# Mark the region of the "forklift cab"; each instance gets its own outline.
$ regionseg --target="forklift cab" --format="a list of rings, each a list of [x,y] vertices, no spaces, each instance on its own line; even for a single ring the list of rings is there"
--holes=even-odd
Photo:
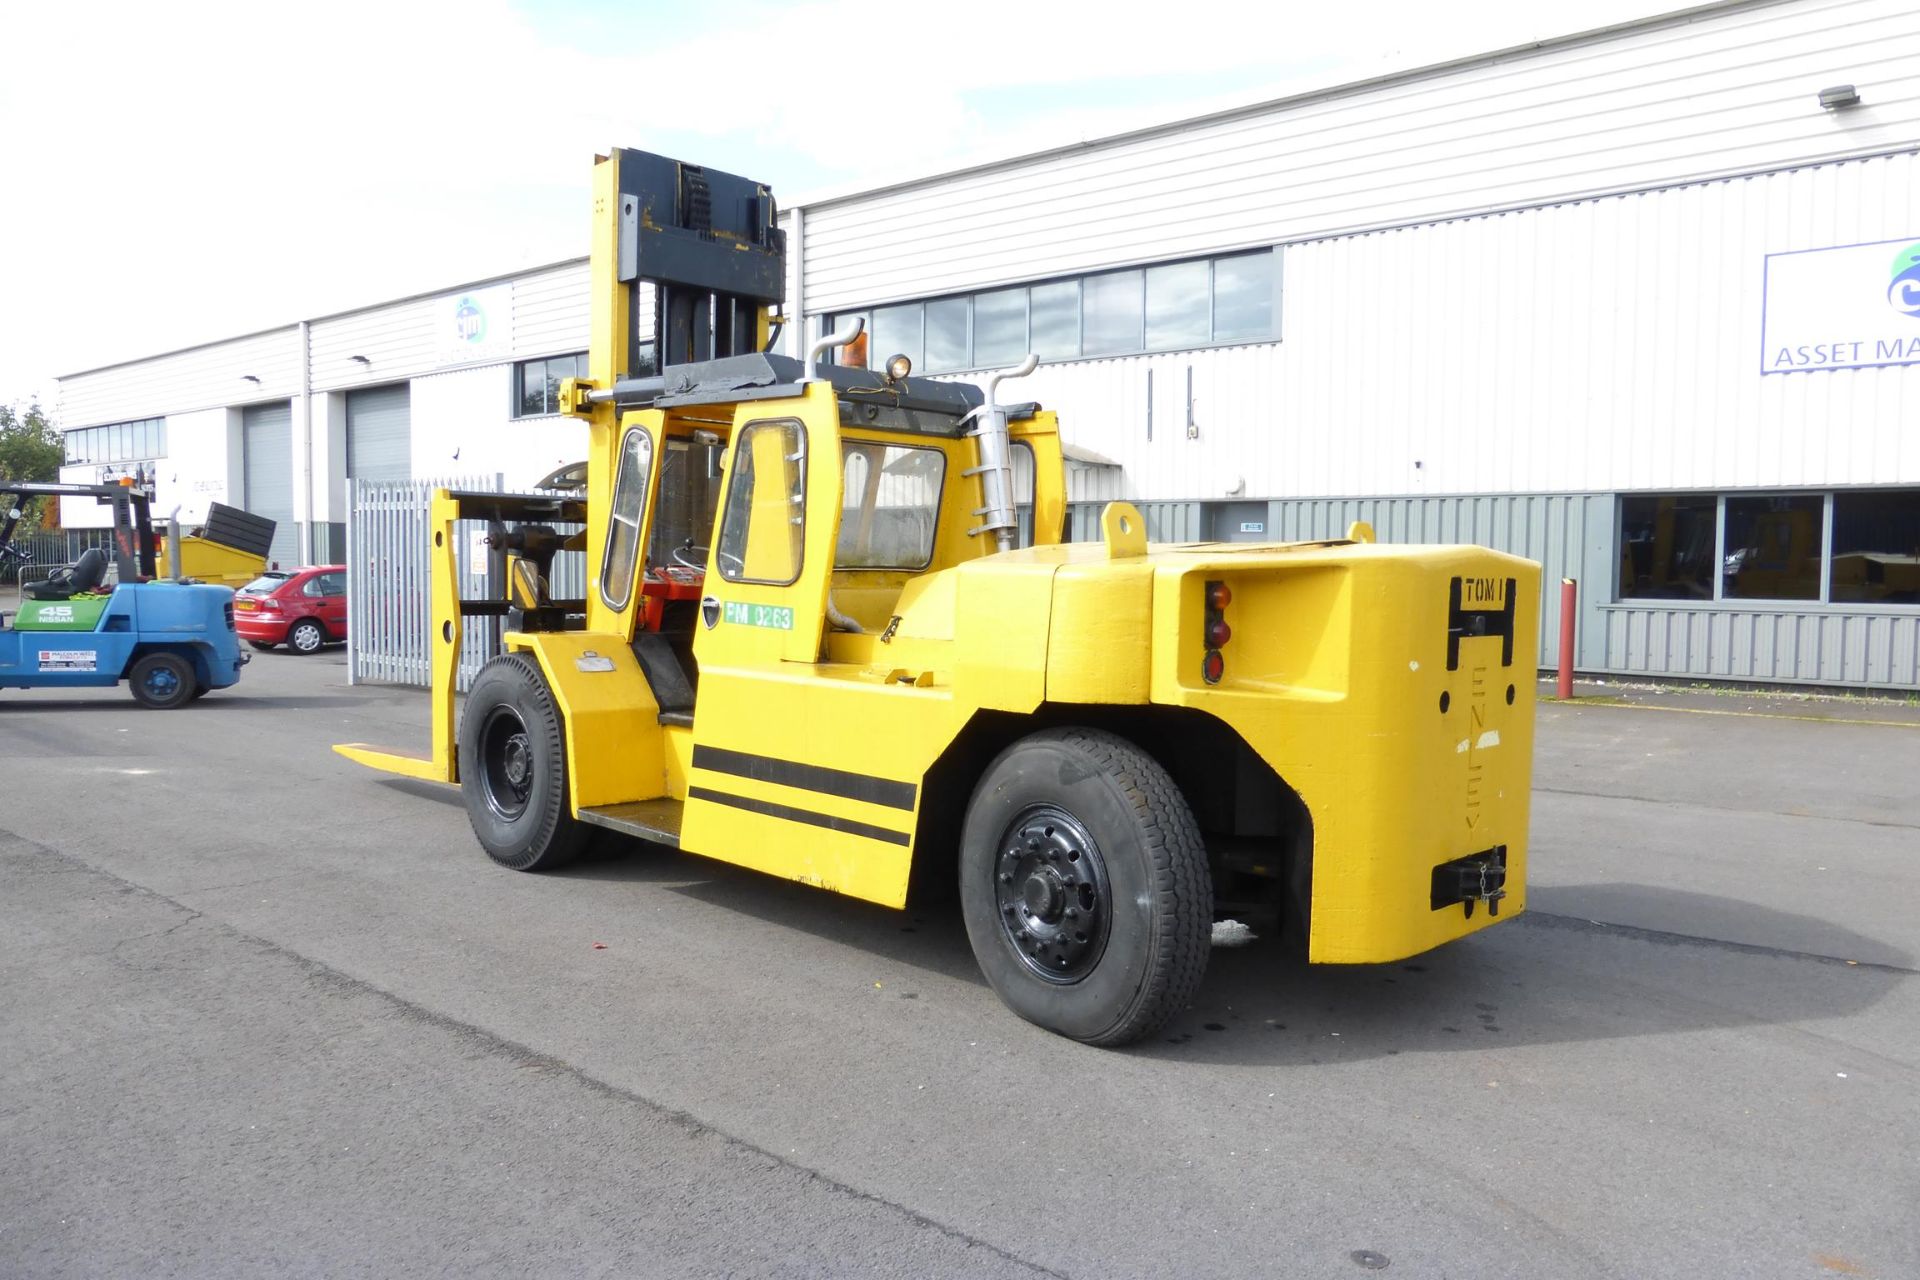
[[[810,377],[802,362],[769,353],[716,361],[728,371],[692,368],[651,407],[623,412],[606,470],[613,475],[598,543],[606,549],[593,577],[585,627],[595,632],[628,630],[665,723],[689,724],[702,667],[768,673],[783,663],[865,663],[916,579],[996,551],[998,542],[977,525],[980,485],[971,420],[983,401],[978,388],[832,366]],[[1060,475],[1054,416],[1020,405],[1013,451],[1017,501],[1032,504],[1034,475]],[[1044,496],[1040,527],[1055,541],[1065,500],[1056,481]],[[1051,456],[1036,469],[1036,447]]]

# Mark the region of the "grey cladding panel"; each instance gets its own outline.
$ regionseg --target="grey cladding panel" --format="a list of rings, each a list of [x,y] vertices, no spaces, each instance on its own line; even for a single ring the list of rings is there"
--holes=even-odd
[[[347,476],[352,479],[388,481],[407,480],[411,474],[410,391],[406,384],[352,391],[347,396]]]
[[[245,407],[242,411],[244,483],[244,507],[251,514],[276,522],[268,557],[270,562],[288,568],[299,564],[299,548],[293,513],[292,440],[290,402]]]

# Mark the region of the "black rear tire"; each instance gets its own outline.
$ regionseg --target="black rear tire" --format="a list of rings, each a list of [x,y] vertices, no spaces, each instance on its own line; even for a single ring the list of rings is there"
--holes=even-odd
[[[490,858],[506,868],[521,871],[551,870],[574,860],[584,848],[591,829],[577,821],[571,814],[565,742],[561,715],[538,665],[528,655],[515,653],[494,658],[481,669],[466,699],[458,739],[458,764],[462,789],[473,830]]]
[[[318,653],[327,641],[327,634],[324,625],[308,617],[295,622],[288,632],[286,641],[288,649],[296,654],[307,655]]]
[[[130,690],[137,703],[152,709],[175,709],[192,700],[199,685],[192,664],[176,653],[151,653],[135,661],[128,676]]]
[[[1146,753],[1118,735],[1085,727],[1038,732],[1012,745],[989,766],[972,796],[962,833],[959,886],[963,915],[976,958],[989,983],[1011,1009],[1035,1024],[1092,1045],[1119,1046],[1152,1034],[1190,1001],[1204,974],[1211,933],[1212,889],[1202,838],[1187,801],[1164,769]]]

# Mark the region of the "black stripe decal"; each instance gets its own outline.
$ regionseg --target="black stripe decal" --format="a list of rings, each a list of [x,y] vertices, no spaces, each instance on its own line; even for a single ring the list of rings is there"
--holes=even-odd
[[[915,803],[916,785],[829,768],[705,745],[696,745],[692,757],[692,767],[787,786],[912,812]]]
[[[725,793],[696,786],[689,789],[689,798],[709,801],[762,815],[819,827],[901,846],[909,846],[911,839],[910,834],[852,820],[762,800]]]

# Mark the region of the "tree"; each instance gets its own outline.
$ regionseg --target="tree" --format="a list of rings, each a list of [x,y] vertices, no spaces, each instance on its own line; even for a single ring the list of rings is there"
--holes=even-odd
[[[37,401],[22,410],[16,405],[0,404],[0,481],[57,481],[64,458],[63,437],[46,416]],[[27,519],[22,523],[30,529],[35,523],[36,509],[42,503],[36,502],[27,506]]]

